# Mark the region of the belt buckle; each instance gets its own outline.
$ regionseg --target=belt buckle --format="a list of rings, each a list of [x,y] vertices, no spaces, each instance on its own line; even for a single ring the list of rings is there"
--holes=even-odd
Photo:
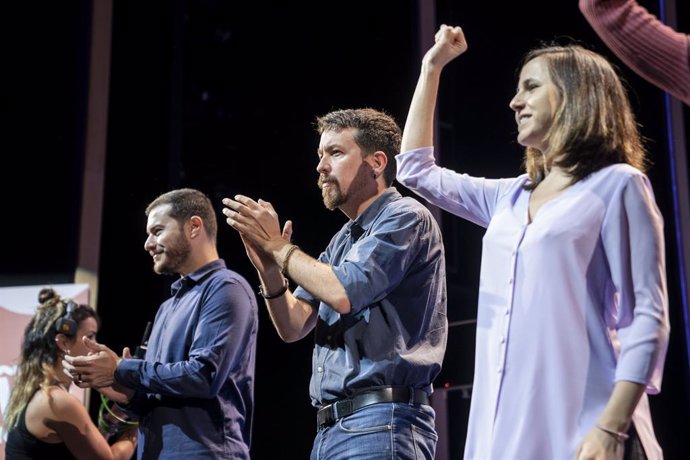
[[[354,402],[350,399],[345,399],[343,400],[336,401],[320,409],[317,413],[317,431],[334,424],[338,420],[351,414],[354,410]]]
[[[343,399],[345,400],[336,401],[333,405],[333,423],[340,419],[349,415],[353,412],[353,403],[352,399]]]
[[[317,415],[317,431],[324,427],[329,425],[332,421],[333,403],[325,406],[318,410]]]

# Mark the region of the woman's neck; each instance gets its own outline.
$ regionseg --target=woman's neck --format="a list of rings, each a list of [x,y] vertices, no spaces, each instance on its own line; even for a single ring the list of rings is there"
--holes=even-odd
[[[64,382],[56,379],[56,380],[53,381],[53,385],[55,385],[61,388],[67,392],[69,392],[69,387],[70,389],[71,382]]]
[[[58,364],[54,368],[54,375],[53,384],[58,386],[68,392],[71,385],[71,380],[66,376],[60,363],[56,363]]]

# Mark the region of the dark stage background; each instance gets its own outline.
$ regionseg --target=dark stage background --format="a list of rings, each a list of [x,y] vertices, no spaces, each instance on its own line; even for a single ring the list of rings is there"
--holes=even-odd
[[[321,2],[309,6],[296,2],[236,2],[215,0],[129,1],[113,1],[105,173],[96,305],[104,321],[99,340],[116,350],[136,346],[174,279],[155,275],[143,246],[145,234],[144,206],[159,193],[182,186],[196,187],[208,193],[221,209],[220,198],[238,193],[272,201],[282,219],[294,220],[294,241],[315,257],[347,218],[324,208],[316,184],[316,148],[319,140],[312,124],[315,116],[337,108],[369,106],[386,110],[403,125],[416,80],[422,51],[418,1],[408,0]],[[3,122],[1,179],[4,216],[0,285],[72,283],[78,262],[88,92],[92,2],[87,0],[60,2],[12,2],[4,6],[0,21],[4,83],[0,101]],[[664,118],[663,94],[627,70],[604,46],[581,17],[575,0],[526,0],[518,2],[457,2],[438,0],[430,33],[421,38],[429,44],[439,23],[462,25],[469,43],[469,51],[445,71],[441,95],[439,131],[442,164],[484,177],[514,176],[520,169],[522,150],[516,143],[513,115],[507,106],[516,85],[515,69],[523,52],[542,41],[575,39],[613,59],[627,79],[654,164],[650,173],[667,228],[669,294],[673,329],[662,394],[650,398],[657,434],[668,459],[689,458],[690,406],[687,348],[684,340]],[[308,458],[315,429],[315,413],[308,396],[312,340],[282,344],[261,304],[253,451],[254,459]],[[482,229],[439,212],[446,239],[451,330],[444,369],[436,384],[453,388],[471,383],[476,298]],[[450,458],[461,458],[468,405],[467,392],[448,391]],[[222,258],[255,285],[258,281],[236,233],[220,221],[218,245]],[[680,30],[690,31],[688,4],[679,0]],[[659,12],[655,0],[643,2],[652,12]]]

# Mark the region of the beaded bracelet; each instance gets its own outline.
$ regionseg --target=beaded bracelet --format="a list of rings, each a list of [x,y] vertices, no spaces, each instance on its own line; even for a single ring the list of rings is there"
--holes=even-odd
[[[621,432],[607,428],[597,423],[596,427],[601,430],[615,438],[617,442],[624,443],[629,437],[628,433]]]
[[[289,283],[288,279],[284,277],[284,283],[282,287],[276,292],[272,294],[267,294],[264,290],[262,285],[259,286],[259,290],[258,292],[264,299],[268,300],[277,298],[281,296],[286,292],[289,287]]]

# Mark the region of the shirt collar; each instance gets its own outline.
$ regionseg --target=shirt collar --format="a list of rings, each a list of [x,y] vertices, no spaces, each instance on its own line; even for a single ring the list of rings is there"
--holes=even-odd
[[[362,234],[366,232],[380,211],[389,203],[402,197],[395,187],[389,187],[357,217],[348,224],[348,231],[355,242]]]
[[[215,271],[226,267],[225,263],[223,259],[217,259],[211,262],[210,262],[191,273],[175,281],[171,286],[171,292],[173,296],[183,289],[187,290],[194,286],[204,279],[208,275]]]

